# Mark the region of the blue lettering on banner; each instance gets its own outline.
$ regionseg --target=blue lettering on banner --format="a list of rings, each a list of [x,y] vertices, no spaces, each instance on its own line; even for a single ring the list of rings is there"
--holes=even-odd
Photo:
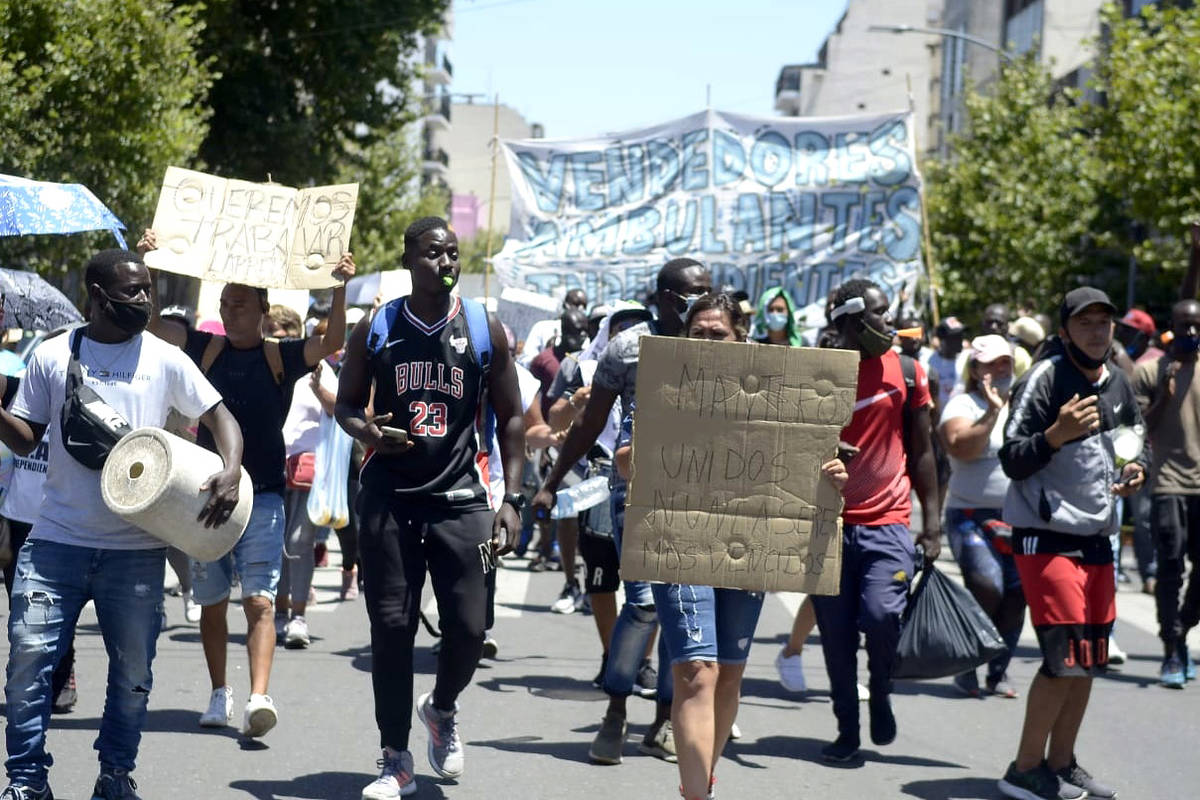
[[[615,206],[626,202],[631,203],[641,202],[645,194],[645,148],[641,145],[636,144],[623,148],[619,146],[605,149],[605,157],[609,190],[608,205]]]
[[[707,167],[707,155],[702,146],[708,139],[708,129],[702,129],[689,132],[682,137],[683,151],[683,169],[682,188],[686,191],[696,191],[707,187],[709,174]]]
[[[602,163],[602,155],[598,152],[592,151],[574,154],[570,156],[571,167],[575,190],[575,205],[577,209],[595,211],[605,208],[605,199],[603,191],[597,191],[594,187],[603,187],[605,183],[605,172],[590,165]]]
[[[578,142],[507,142],[513,183],[514,231],[494,262],[502,283],[549,294],[579,285],[597,302],[641,296],[663,262],[678,255],[701,258],[710,266],[715,284],[733,286],[755,296],[769,286],[784,286],[813,325],[823,324],[823,300],[831,288],[852,275],[870,276],[892,291],[919,274],[922,218],[909,114],[863,116],[821,120],[757,119],[712,111],[657,126],[648,135],[638,132]]]
[[[786,138],[776,132],[766,132],[757,137],[751,152],[751,167],[756,180],[764,186],[771,187],[777,186],[788,176],[792,166],[792,149]]]

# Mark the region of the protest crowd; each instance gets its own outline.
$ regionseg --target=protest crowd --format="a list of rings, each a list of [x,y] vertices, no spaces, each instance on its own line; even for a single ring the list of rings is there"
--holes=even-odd
[[[306,321],[253,286],[227,284],[220,296],[220,325],[197,324],[187,309],[157,309],[153,278],[142,257],[158,248],[155,230],[146,230],[136,249],[99,251],[86,265],[87,323],[45,336],[21,374],[5,378],[0,438],[18,457],[3,509],[13,556],[3,576],[10,599],[6,800],[50,799],[46,728],[77,701],[71,642],[83,604],[93,601],[110,662],[94,798],[136,798],[133,774],[147,711],[167,560],[181,587],[188,621],[198,624],[212,695],[196,704],[198,726],[239,725],[244,737],[259,738],[288,719],[268,694],[274,648],[306,648],[311,640],[305,612],[330,526],[340,539],[343,601],[363,598],[370,624],[371,676],[380,744],[379,777],[361,790],[365,800],[407,796],[417,791],[411,737],[414,706],[432,770],[446,779],[464,775],[467,753],[456,717],[480,660],[500,647],[491,634],[497,560],[562,574],[562,592],[548,612],[592,616],[597,636],[595,685],[609,698],[587,756],[598,765],[622,763],[632,695],[656,701],[640,751],[677,764],[681,796],[714,798],[721,754],[736,728],[740,686],[765,594],[740,588],[622,578],[622,540],[630,517],[641,344],[670,337],[751,348],[833,348],[857,359],[855,403],[833,451],[819,454],[817,480],[842,496],[839,589],[807,598],[774,662],[785,690],[805,692],[805,670],[827,670],[838,734],[821,752],[833,764],[860,759],[862,708],[872,744],[885,747],[898,735],[890,698],[898,670],[939,656],[939,630],[924,630],[926,653],[904,641],[932,587],[917,593],[939,561],[956,561],[985,646],[951,679],[959,693],[1025,700],[1028,709],[1009,765],[997,764],[1000,791],[1010,798],[1115,798],[1118,792],[1082,766],[1075,747],[1095,674],[1126,658],[1113,636],[1123,519],[1130,519],[1142,589],[1156,597],[1162,633],[1160,685],[1181,690],[1195,675],[1185,636],[1199,621],[1200,394],[1191,380],[1200,347],[1200,303],[1185,295],[1171,309],[1119,309],[1099,288],[1072,288],[1052,308],[987,306],[975,331],[951,315],[936,322],[869,279],[854,277],[832,288],[823,327],[809,340],[787,290],[776,286],[757,298],[715,285],[704,261],[680,256],[660,266],[645,296],[592,305],[581,289],[565,294],[560,316],[515,333],[474,299],[458,296],[458,237],[444,220],[428,216],[409,225],[403,244],[412,293],[348,310],[342,284]],[[122,520],[105,507],[95,466],[110,451],[116,428],[166,427],[220,456],[225,468],[204,479],[201,523],[216,528],[229,518],[247,485],[253,490],[246,528],[226,556],[199,562]],[[328,490],[316,452],[335,421],[348,437],[335,476],[349,513],[339,526],[315,519],[313,495]],[[413,662],[427,572],[440,612],[434,690],[414,699]],[[226,616],[235,585],[246,620],[249,686],[230,681]],[[1028,613],[1044,660],[1031,686],[1018,686],[1006,672]],[[346,252],[332,273],[340,282],[355,274],[354,258]],[[857,682],[859,641],[865,641],[870,680]],[[814,628],[820,632],[821,660],[805,646]],[[97,396],[108,413],[84,413]]]

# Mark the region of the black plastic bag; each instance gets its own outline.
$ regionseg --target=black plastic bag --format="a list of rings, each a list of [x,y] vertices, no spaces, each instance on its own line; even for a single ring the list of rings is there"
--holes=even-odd
[[[1004,653],[1007,648],[991,620],[966,588],[951,580],[927,562],[910,597],[903,618],[893,678],[922,680],[953,676],[973,669]]]

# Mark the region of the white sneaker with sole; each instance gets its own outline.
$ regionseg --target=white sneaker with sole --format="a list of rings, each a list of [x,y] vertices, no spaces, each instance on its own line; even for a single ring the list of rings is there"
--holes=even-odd
[[[233,696],[231,687],[225,686],[213,690],[208,708],[200,715],[199,722],[200,727],[222,727],[227,726],[232,716],[233,708]]]
[[[858,683],[857,688],[858,698],[860,702],[866,702],[870,700],[871,693],[868,687],[862,683]]]
[[[307,648],[311,642],[306,619],[302,616],[293,616],[286,626],[284,634],[284,644],[287,649],[300,649]]]
[[[458,732],[456,721],[457,706],[455,711],[441,711],[432,706],[431,692],[420,696],[417,701],[417,716],[425,726],[428,733],[428,756],[431,767],[443,778],[457,778],[463,774],[465,758],[462,742]]]
[[[775,664],[781,685],[788,691],[800,693],[805,692],[807,688],[802,666],[802,655],[798,654],[790,656],[785,656],[786,648],[780,650],[775,660]]]
[[[277,724],[278,716],[274,703],[269,696],[261,694],[251,694],[244,711],[242,730],[242,734],[250,738],[258,738],[263,736]]]
[[[194,624],[199,622],[201,617],[202,608],[199,604],[195,602],[190,591],[182,593],[185,620],[190,623]]]
[[[411,795],[418,791],[413,772],[413,757],[408,750],[398,752],[385,748],[381,759],[376,762],[381,771],[380,776],[362,790],[362,800],[392,800],[399,797]]]
[[[1114,637],[1110,636],[1108,644],[1108,663],[1115,665],[1122,665],[1126,663],[1127,657],[1127,653],[1120,648]]]

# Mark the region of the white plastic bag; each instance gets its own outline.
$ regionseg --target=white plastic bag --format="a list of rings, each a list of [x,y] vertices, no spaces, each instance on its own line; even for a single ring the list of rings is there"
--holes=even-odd
[[[313,524],[338,529],[345,527],[349,521],[347,489],[351,451],[353,440],[330,415],[322,413],[319,424],[320,438],[315,451],[315,472],[307,503],[307,512]]]

